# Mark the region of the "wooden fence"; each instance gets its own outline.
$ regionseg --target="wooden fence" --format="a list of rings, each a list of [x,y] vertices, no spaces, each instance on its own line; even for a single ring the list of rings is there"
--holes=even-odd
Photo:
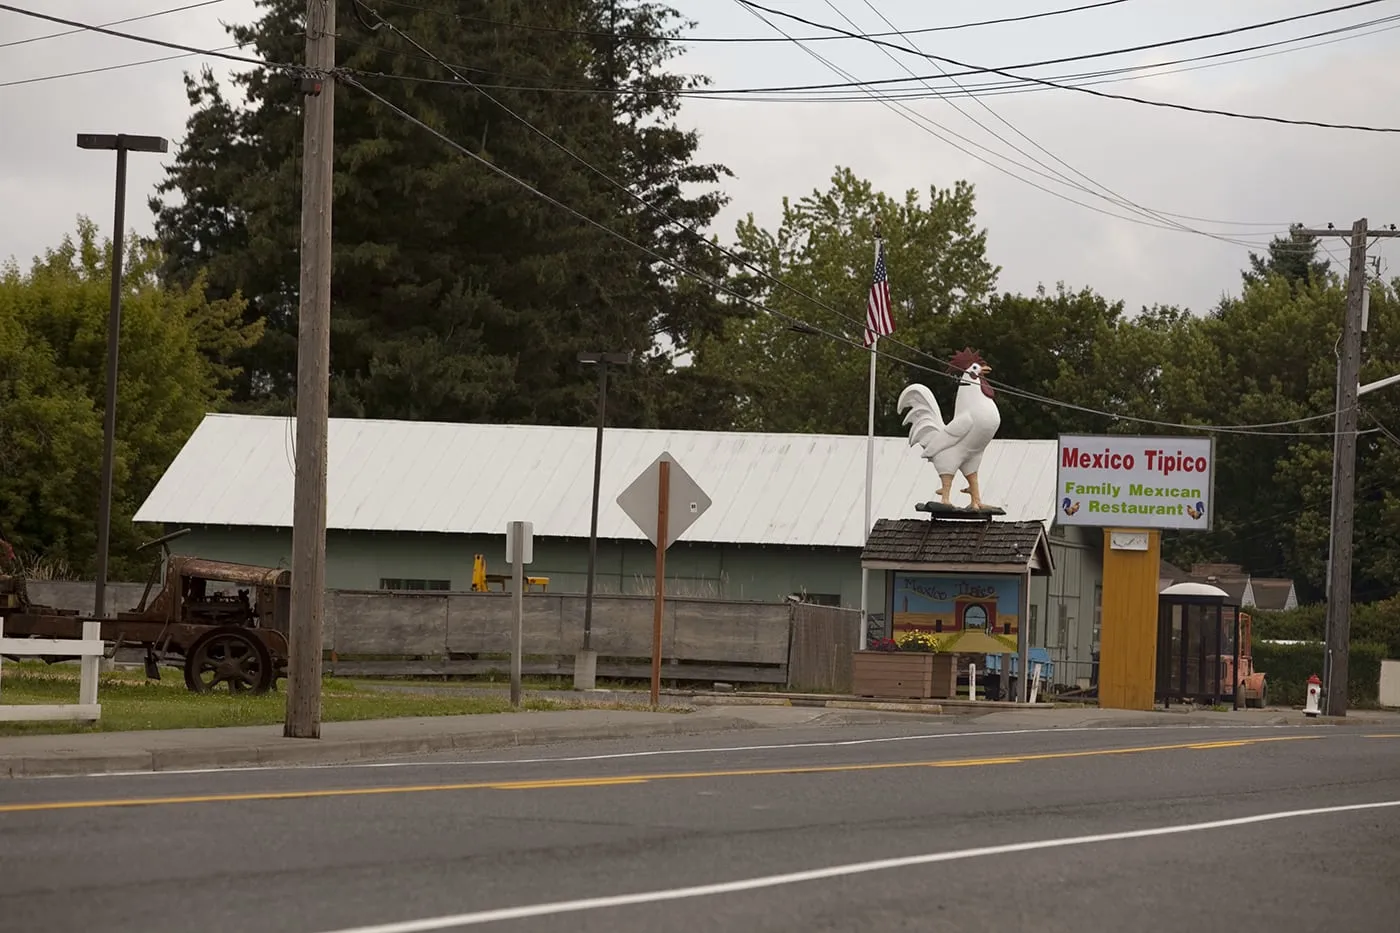
[[[858,612],[808,604],[747,602],[677,597],[665,600],[662,637],[663,679],[680,682],[720,681],[795,687],[802,690],[848,692],[851,685],[851,654],[858,638]],[[506,593],[333,590],[327,592],[323,639],[326,673],[348,676],[420,676],[508,673],[513,599]],[[591,647],[598,652],[597,675],[609,678],[649,678],[654,603],[650,597],[598,593],[594,599]],[[573,657],[582,646],[584,598],[575,594],[527,593],[524,598],[523,671],[526,675],[572,676]],[[65,581],[28,584],[35,601],[88,613],[92,604],[92,584]],[[108,584],[119,609],[133,608],[140,597],[141,585]]]
[[[348,675],[410,676],[507,672],[513,616],[511,595],[500,593],[419,593],[329,590],[323,638],[327,672]],[[676,681],[717,680],[774,684],[786,684],[791,613],[788,605],[679,598],[665,602],[662,629],[663,678]],[[591,646],[598,654],[598,677],[649,677],[654,603],[647,597],[595,594]],[[527,674],[572,675],[573,656],[582,648],[584,597],[564,594],[530,593],[524,599],[522,671]]]
[[[797,604],[793,608],[787,684],[794,689],[807,692],[851,693],[853,687],[852,656],[859,642],[860,615],[859,611],[809,604]]]

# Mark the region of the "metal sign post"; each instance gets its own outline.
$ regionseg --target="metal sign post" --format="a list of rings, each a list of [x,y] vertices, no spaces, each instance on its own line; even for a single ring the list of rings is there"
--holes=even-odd
[[[709,497],[668,453],[663,452],[615,501],[656,547],[651,685],[651,703],[658,706],[663,636],[665,553],[669,546],[703,514],[712,503]]]
[[[523,625],[524,565],[531,562],[533,557],[532,522],[513,521],[508,524],[506,532],[508,558],[512,566],[513,604],[513,622],[510,679],[510,700],[512,707],[519,708],[521,701],[522,660],[523,648]]]
[[[654,597],[653,632],[650,700],[653,707],[659,705],[661,660],[662,626],[664,607],[666,546],[657,546]],[[669,511],[670,462],[663,460],[658,465],[657,530],[658,541],[666,542]]]

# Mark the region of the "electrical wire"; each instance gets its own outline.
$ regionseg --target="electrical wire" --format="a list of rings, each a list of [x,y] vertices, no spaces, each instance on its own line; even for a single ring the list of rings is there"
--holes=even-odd
[[[1108,216],[1153,228],[1182,232],[1182,224],[1122,214],[1082,201],[1046,187],[985,159],[941,135],[938,131],[961,140],[996,157],[1034,174],[1070,185],[1096,197],[1105,197],[1080,185],[1057,178],[995,151],[948,128],[926,116],[904,105],[885,101],[879,91],[867,90],[868,94],[917,128],[974,159],[1014,179],[1062,200]],[[816,51],[807,47],[800,39],[794,39],[780,26],[756,10],[748,9],[751,14],[781,34],[790,38],[796,46],[837,74],[855,80],[853,75]],[[1251,242],[1219,234],[1188,230],[1233,245],[1255,249],[1265,248],[1265,244]],[[744,0],[736,0],[745,10],[752,6]]]
[[[757,267],[741,256],[717,243],[708,240],[694,227],[678,220],[632,191],[630,187],[613,178],[534,125],[527,119],[493,96],[486,92],[455,68],[445,62],[403,30],[392,23],[362,0],[357,0],[354,9],[362,24],[372,33],[384,28],[397,35],[425,56],[453,74],[460,83],[475,90],[541,138],[602,178],[644,207],[650,209],[671,224],[688,232],[700,242],[720,252],[732,261],[744,267],[804,300],[859,328],[864,327],[863,323],[814,297],[803,292],[764,269]],[[930,359],[935,358],[917,348],[895,341],[896,345]],[[377,22],[372,24],[363,20],[364,11],[373,16]]]
[[[52,74],[23,79],[0,82],[0,88],[19,86],[49,81],[109,72],[134,67],[166,62],[204,55],[206,53],[202,52],[185,52],[172,55],[57,74]],[[230,45],[208,51],[217,52],[240,48],[239,45]]]
[[[1379,133],[1400,133],[1400,127],[1381,127],[1357,124],[1343,124],[1228,111],[1099,91],[1081,85],[1063,84],[1033,76],[1014,74],[1004,69],[976,66],[949,57],[917,52],[879,39],[866,39],[865,41],[888,46],[911,54],[983,73],[994,73],[1010,79],[1021,80],[1064,90],[1071,90],[1101,98],[1119,100],[1155,107],[1216,116],[1297,126]],[[815,22],[794,14],[768,7],[750,0],[735,0],[746,6],[803,23],[807,25],[842,32],[854,38],[864,38],[858,34]],[[1373,3],[1380,0],[1358,0],[1357,5]]]
[[[625,236],[541,191],[513,174],[476,154],[362,84],[346,71],[338,70],[339,80],[362,91],[403,118],[425,130],[466,156],[593,226],[652,256],[675,271],[692,277],[758,310],[800,326],[805,331],[825,336],[866,352],[872,352],[850,337],[832,333],[793,316],[770,308]],[[999,381],[992,381],[1000,391],[1013,396],[1122,421],[1159,426],[1220,433],[1266,434],[1278,433],[1252,430],[1258,428],[1286,426],[1335,416],[1335,412],[1284,422],[1227,426],[1178,423],[1132,417],[1077,405],[1015,388]],[[173,43],[94,26],[0,3],[0,9],[69,26],[195,54],[222,58],[265,67],[301,73],[316,73],[305,66],[271,62]],[[958,374],[916,363],[884,351],[879,354],[906,367],[953,379],[959,378]],[[1303,432],[1280,432],[1288,436],[1313,436]],[[932,359],[930,354],[916,351]]]
[[[1206,54],[1146,64],[1050,76],[1055,82],[1077,82],[1086,86],[1120,83],[1243,63],[1370,36],[1399,28],[1400,15],[1391,15],[1301,36]],[[820,84],[773,86],[766,88],[698,88],[684,91],[685,96],[725,100],[747,100],[781,102],[845,102],[862,100],[864,95],[834,93],[862,86],[905,84],[911,79],[890,78],[855,82],[833,82]],[[1046,87],[1017,79],[971,83],[967,95],[991,96],[1045,92]],[[930,94],[910,88],[898,88],[890,93],[904,99],[927,99]],[[920,75],[917,80],[934,80],[982,73],[975,71],[942,72],[938,75]],[[1075,57],[1082,60],[1117,54],[1114,50]],[[1326,41],[1286,48],[1300,42],[1327,37]],[[834,92],[824,96],[806,93],[819,90]],[[1266,49],[1276,50],[1257,55],[1243,54]],[[761,95],[780,92],[783,96],[766,97]],[[1201,63],[1187,69],[1174,66]],[[1221,61],[1235,55],[1245,57]],[[1026,67],[1009,64],[1008,69]],[[1382,27],[1367,32],[1372,25]]]
[[[171,42],[110,29],[103,26],[88,24],[1,3],[1,10],[76,28],[80,31],[90,31],[110,36],[188,53],[217,58],[300,74],[312,74],[316,71],[303,65],[279,63]]]
[[[479,155],[366,86],[351,74],[339,74],[338,80],[364,93],[401,118],[427,132],[466,157],[593,227],[648,255],[682,275],[686,275],[761,312],[798,326],[805,332],[820,335],[866,352],[872,352],[855,339],[826,330],[787,313],[773,309],[636,241],[544,192],[502,167]],[[1179,423],[1121,415],[1077,405],[1011,387],[995,381],[998,392],[1122,421],[1213,433],[1295,437],[1327,436],[1332,432],[1272,432],[1253,429],[1299,424],[1336,416],[1333,412],[1286,421],[1228,426]],[[912,369],[928,372],[952,380],[960,379],[960,374],[949,372],[946,365],[939,369],[906,360],[885,351],[878,351],[881,356]]]
[[[464,15],[398,0],[381,0],[385,5],[439,15],[486,26],[555,33],[590,38],[614,39],[637,42],[716,43],[739,43],[758,44],[784,41],[773,37],[656,36],[616,34],[602,31],[571,29],[494,20]],[[921,28],[902,33],[871,33],[865,37],[872,38],[941,32],[1021,22],[1119,5],[1130,0],[1100,0],[1073,7],[987,20]],[[809,41],[847,40],[851,37],[842,35],[808,36]]]
[[[122,19],[101,24],[101,27],[108,27],[145,20],[218,4],[226,0],[202,0],[202,2],[191,3],[186,5]],[[7,48],[90,31],[91,27],[83,27],[0,43],[0,49]]]
[[[1040,144],[994,110],[979,97],[976,102],[990,114],[1022,138],[1060,164],[1089,183],[1101,189],[1112,197],[1104,199],[1123,207],[1131,209],[1143,216],[1166,222],[1186,232],[1203,233],[1177,221],[1171,220],[1134,202],[1091,178]],[[947,101],[954,109],[995,138],[1053,173],[1066,183],[1096,197],[1104,196],[1070,180],[1064,173],[1052,168],[1044,162],[1009,141],[1003,136],[969,114],[954,102]],[[892,30],[897,30],[895,24],[879,10],[871,0],[863,0],[866,6]],[[849,23],[854,29],[858,25],[831,0],[825,0],[827,6]],[[889,58],[912,75],[913,71],[883,46],[881,50]]]
[[[676,91],[680,96],[723,99],[752,95],[854,89],[869,86],[901,85],[913,81],[937,80],[986,75],[991,69],[971,68],[965,70],[915,76],[911,78],[888,78],[838,82],[729,88],[693,88]],[[1198,62],[1286,45],[1396,21],[1400,16],[1393,15],[1302,36],[1180,59],[1090,72],[1081,72],[1051,77],[1056,82],[1110,76]],[[1116,56],[1145,48],[1139,47],[1112,49],[1078,55],[998,66],[1005,70],[1020,70]],[[970,85],[972,90],[989,92],[1044,91],[1044,87],[1029,80],[1018,78]],[[616,93],[610,89],[589,85],[519,86],[523,89],[565,92],[570,91],[603,95]],[[791,98],[804,101],[859,100],[859,96],[836,98]],[[910,99],[926,99],[929,95],[920,91]],[[775,41],[790,42],[794,40],[780,36]]]

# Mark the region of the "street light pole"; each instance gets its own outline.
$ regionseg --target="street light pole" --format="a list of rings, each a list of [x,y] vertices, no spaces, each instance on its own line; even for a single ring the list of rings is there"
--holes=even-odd
[[[109,559],[118,377],[127,167],[127,154],[131,151],[164,153],[169,150],[166,138],[120,134],[77,134],[77,146],[82,149],[116,151],[116,169],[114,229],[110,274],[109,312],[107,330],[107,356],[104,419],[104,441],[101,471],[94,600],[94,616],[107,616],[105,593]]]
[[[579,362],[588,365],[597,365],[599,370],[598,418],[596,431],[589,548],[585,602],[583,645],[575,660],[574,675],[574,689],[593,689],[596,683],[596,654],[591,645],[592,615],[596,575],[598,515],[599,511],[602,453],[606,411],[607,378],[609,365],[626,366],[630,361],[630,353],[584,352],[578,354]]]

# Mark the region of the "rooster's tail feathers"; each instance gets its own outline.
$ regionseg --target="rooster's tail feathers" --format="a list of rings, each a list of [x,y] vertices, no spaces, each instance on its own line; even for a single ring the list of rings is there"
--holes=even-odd
[[[926,445],[929,440],[946,426],[936,399],[926,386],[919,384],[913,384],[906,387],[899,397],[897,410],[901,412],[908,411],[903,423],[910,426],[909,442],[910,446],[917,444]]]

